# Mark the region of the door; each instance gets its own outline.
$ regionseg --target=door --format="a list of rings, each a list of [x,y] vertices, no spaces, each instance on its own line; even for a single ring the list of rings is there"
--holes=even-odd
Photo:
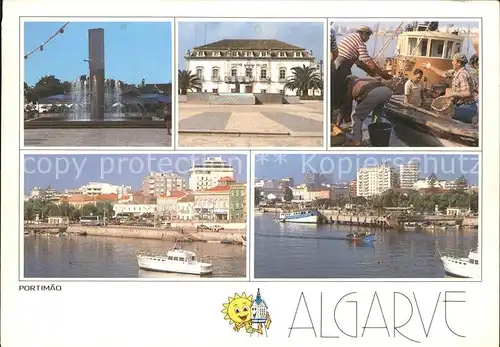
[[[252,85],[249,85],[245,86],[245,93],[253,93],[253,87]]]

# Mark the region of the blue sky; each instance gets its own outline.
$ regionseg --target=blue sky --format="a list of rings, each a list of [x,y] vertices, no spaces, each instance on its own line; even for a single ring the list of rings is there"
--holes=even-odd
[[[27,195],[32,187],[38,187],[45,188],[49,185],[58,190],[77,188],[91,181],[103,182],[120,185],[131,185],[134,191],[141,190],[142,180],[150,171],[161,172],[175,172],[187,178],[189,169],[193,163],[200,164],[208,157],[221,157],[233,166],[235,174],[235,179],[239,182],[247,182],[247,155],[231,154],[226,155],[214,154],[195,155],[191,154],[159,155],[147,154],[80,155],[24,155],[24,190]]]
[[[171,22],[70,22],[66,27],[63,34],[58,35],[45,46],[42,52],[38,51],[29,56],[25,61],[25,80],[29,85],[33,85],[43,76],[48,74],[53,75],[62,80],[72,81],[84,74],[88,74],[88,64],[82,61],[88,58],[88,29],[103,28],[105,32],[105,70],[106,78],[119,79],[131,84],[139,84],[143,78],[149,83],[169,83],[172,79],[172,49]],[[59,22],[26,22],[24,26],[24,54],[28,53],[44,42],[65,23]]]
[[[322,172],[334,183],[346,182],[355,179],[358,169],[367,166],[373,166],[385,162],[392,167],[412,161],[419,162],[422,179],[435,172],[439,179],[450,180],[464,175],[470,184],[478,184],[478,155],[425,155],[411,154],[406,155],[374,154],[330,154],[326,155],[310,154],[286,154],[281,156],[277,153],[264,157],[257,155],[255,165],[255,178],[279,179],[286,176],[292,176],[297,184],[303,182],[305,172]]]
[[[275,39],[301,47],[307,50],[312,50],[318,61],[323,59],[325,46],[323,42],[326,29],[322,23],[302,22],[179,22],[178,29],[178,64],[180,68],[184,68],[185,64],[184,55],[188,49],[224,39]]]

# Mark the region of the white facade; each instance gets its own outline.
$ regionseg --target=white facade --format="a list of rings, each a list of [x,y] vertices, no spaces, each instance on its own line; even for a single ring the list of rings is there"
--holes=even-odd
[[[126,214],[130,213],[138,216],[146,213],[150,213],[155,214],[157,211],[157,205],[155,204],[114,204],[113,208],[115,215],[120,214]]]
[[[91,196],[105,194],[116,194],[119,196],[128,194],[132,192],[132,187],[123,185],[113,185],[108,183],[96,182],[90,182],[86,185],[82,186],[79,190],[85,195]]]
[[[254,187],[256,188],[267,189],[274,189],[278,188],[278,185],[276,180],[272,179],[255,179],[254,183]]]
[[[356,186],[357,196],[367,197],[380,194],[389,189],[393,188],[394,184],[394,178],[395,174],[392,169],[388,166],[384,165],[378,165],[380,166],[362,168],[358,170],[357,175]]]
[[[400,164],[399,170],[400,188],[407,189],[412,189],[415,182],[417,182],[419,178],[420,172],[419,164],[417,163],[409,163],[401,165]]]
[[[305,49],[275,40],[224,40],[194,48],[192,51],[188,50],[185,55],[185,69],[199,77],[203,86],[197,92],[236,93],[283,93],[287,95],[296,95],[296,91],[292,91],[284,88],[286,81],[292,74],[292,67],[305,65],[309,66],[314,64],[314,58],[311,52],[307,52]]]
[[[215,157],[211,158],[209,157],[201,164],[194,164],[189,170],[189,189],[194,191],[205,190],[212,188],[218,185],[219,180],[224,177],[229,177],[234,180],[234,168],[220,157]]]

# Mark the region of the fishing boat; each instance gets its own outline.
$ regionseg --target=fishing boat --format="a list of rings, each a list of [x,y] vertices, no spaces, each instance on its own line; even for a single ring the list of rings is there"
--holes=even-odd
[[[371,243],[375,242],[376,238],[375,233],[365,232],[358,233],[356,232],[357,233],[352,233],[347,235],[345,238],[351,242],[356,242]]]
[[[428,69],[423,69],[424,73],[423,84],[428,97],[421,107],[404,103],[404,84],[407,79],[412,77],[414,68],[420,68],[424,63],[429,62],[435,67],[441,70],[451,70],[453,54],[464,51],[464,41],[469,37],[457,32],[447,33],[439,30],[439,22],[433,22],[413,23],[408,25],[406,30],[399,30],[405,22],[401,22],[400,26],[383,46],[374,58],[383,69],[390,72],[395,78],[388,83],[395,94],[386,104],[385,116],[391,123],[396,124],[394,130],[398,138],[404,138],[408,145],[412,146],[416,145],[432,147],[478,147],[479,132],[477,127],[452,119],[453,112],[452,105],[444,96],[446,88],[450,85],[451,81]],[[383,58],[383,52],[390,42],[397,37],[395,56]]]
[[[480,257],[479,252],[479,247],[469,251],[468,257],[462,257],[458,256],[453,252],[448,250],[444,251],[439,251],[440,258],[441,260],[446,274],[450,276],[463,278],[480,279],[481,277]]]
[[[318,224],[319,220],[319,215],[320,215],[319,211],[315,210],[297,210],[299,211],[285,212],[280,213],[278,220],[281,222],[294,223],[303,223]]]
[[[213,267],[211,263],[199,261],[195,252],[194,252],[178,248],[175,244],[167,253],[166,255],[160,255],[144,253],[139,252],[136,256],[139,268],[145,270],[163,272],[199,275],[210,275],[213,271]]]

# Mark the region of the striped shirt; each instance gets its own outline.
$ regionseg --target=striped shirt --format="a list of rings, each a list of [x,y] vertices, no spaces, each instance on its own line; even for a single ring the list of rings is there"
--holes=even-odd
[[[367,62],[373,60],[369,55],[365,44],[358,33],[354,33],[346,36],[340,42],[338,46],[339,56],[347,60],[351,60]]]

